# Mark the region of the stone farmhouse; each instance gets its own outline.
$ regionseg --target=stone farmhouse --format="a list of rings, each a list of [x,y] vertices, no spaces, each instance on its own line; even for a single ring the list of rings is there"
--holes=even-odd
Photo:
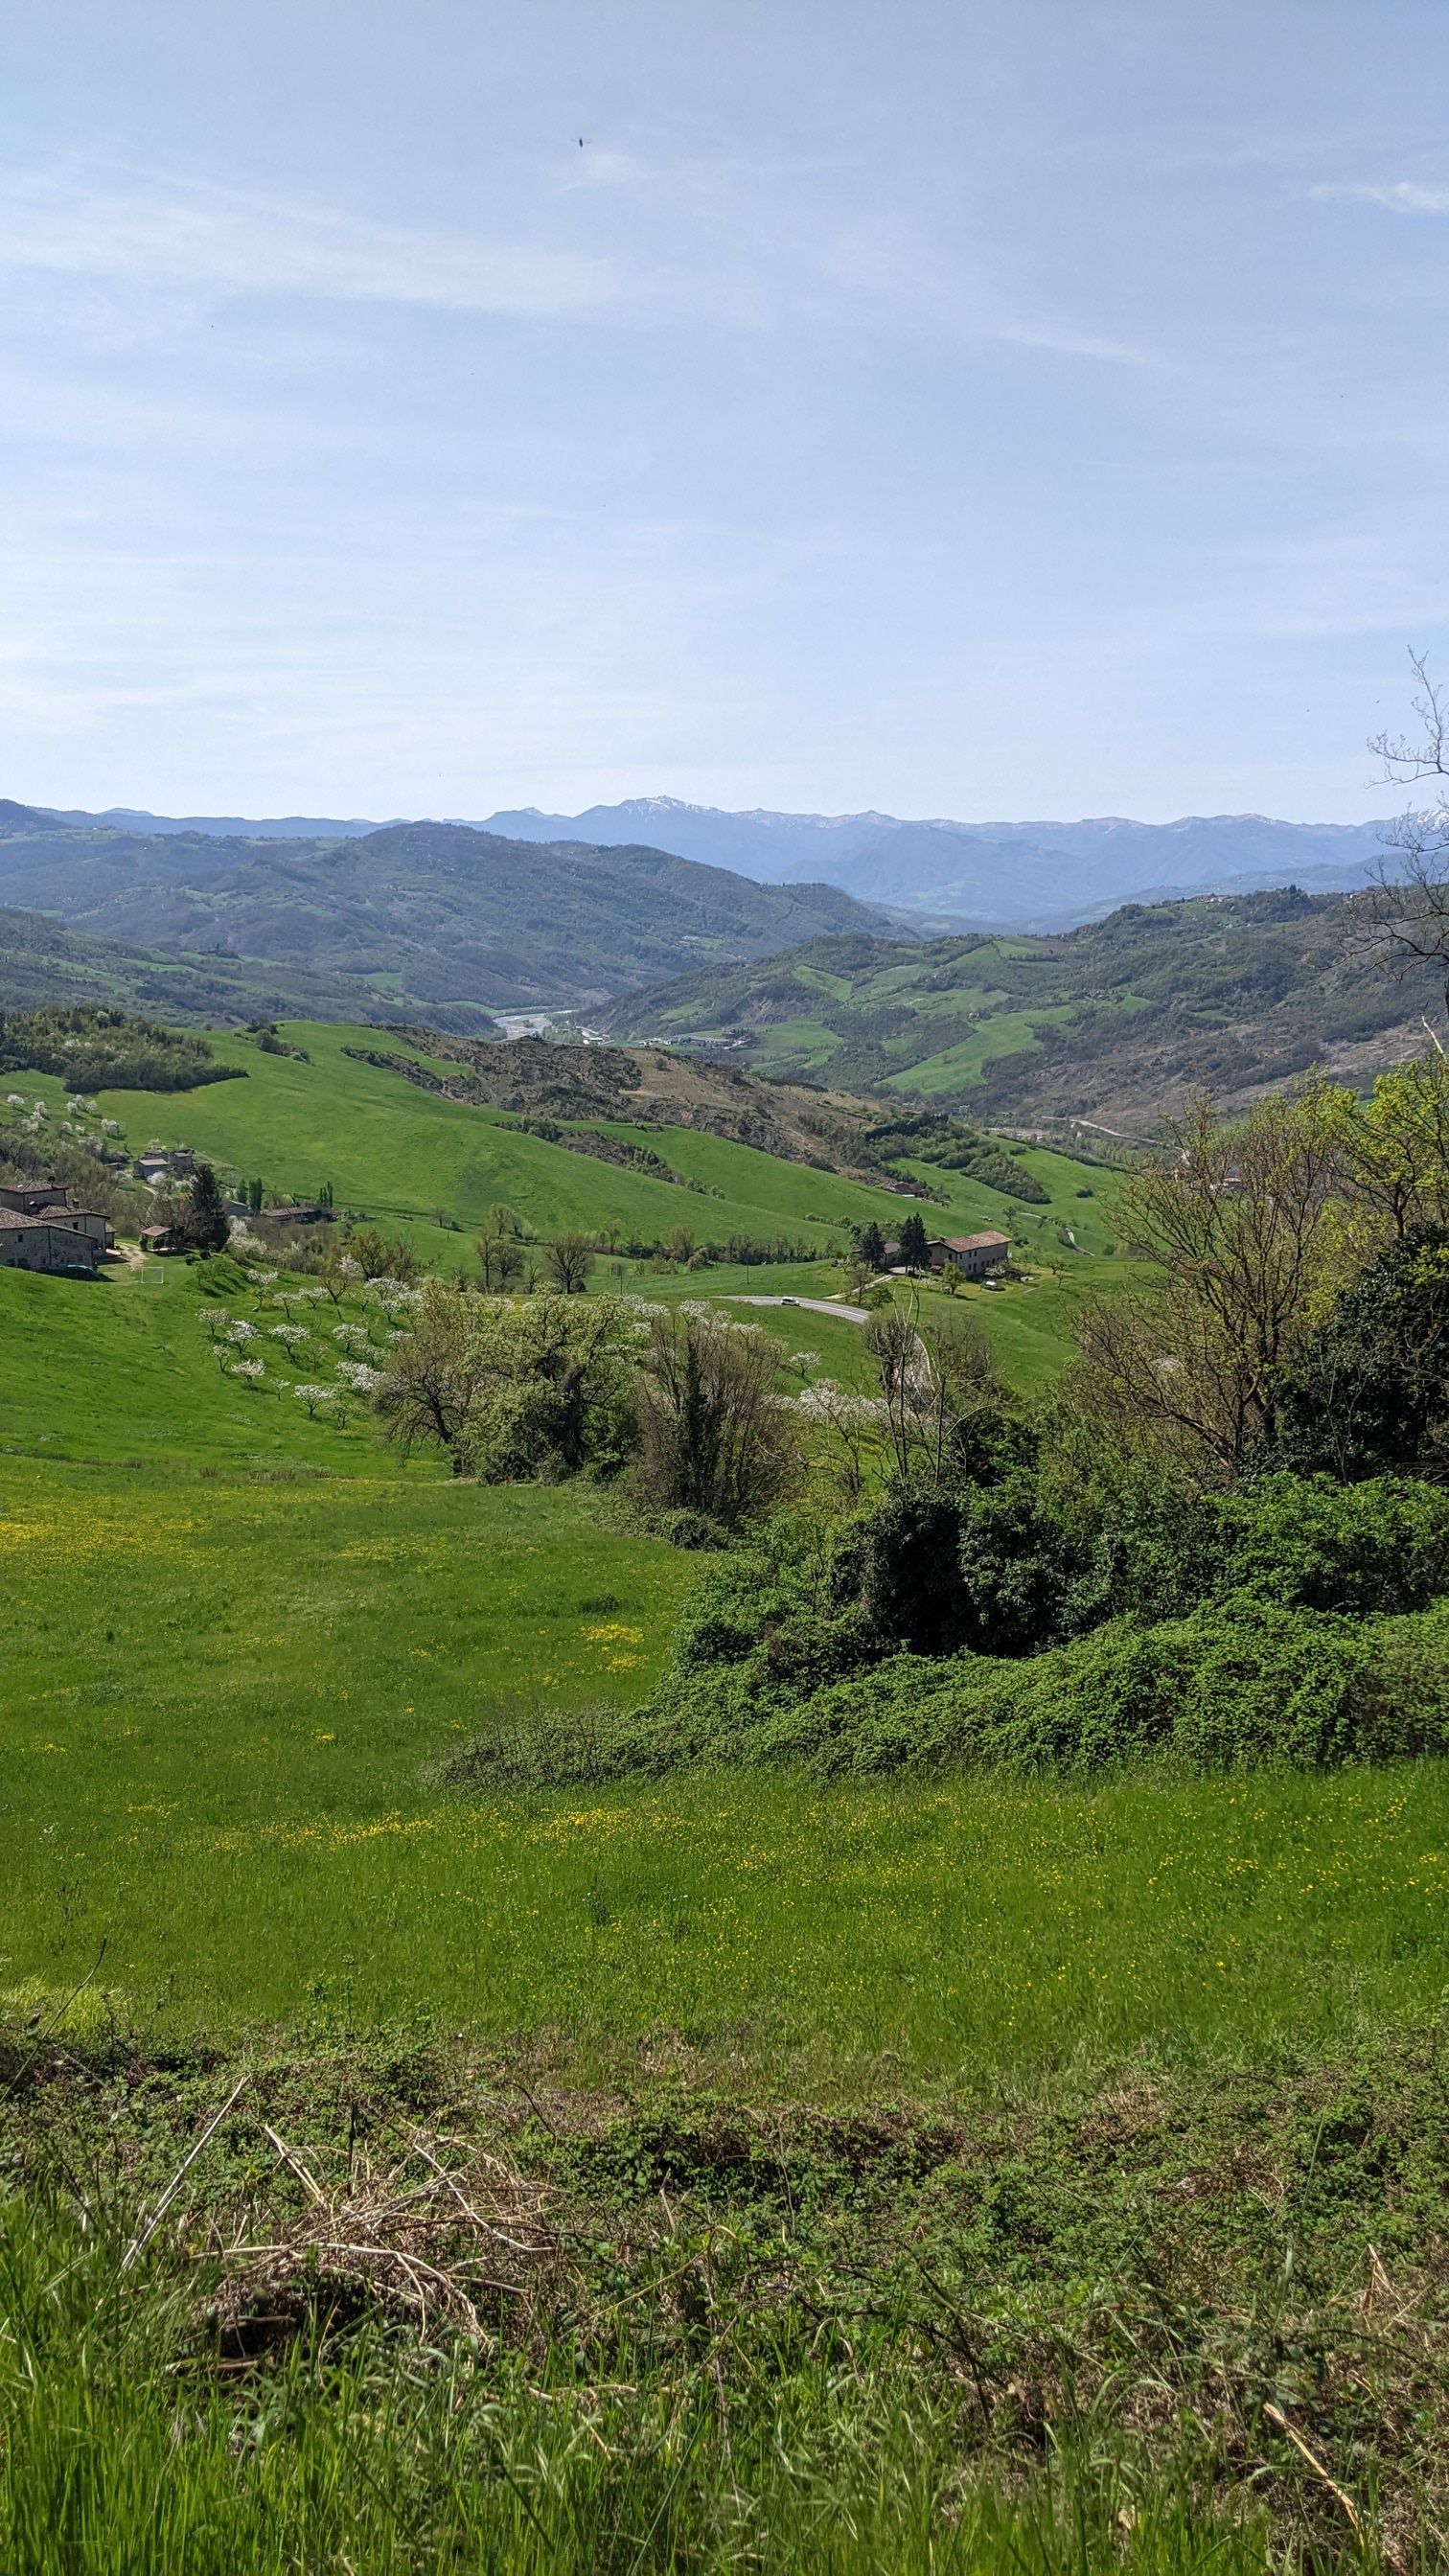
[[[937,1237],[928,1239],[927,1255],[931,1271],[940,1272],[951,1266],[967,1278],[982,1278],[1004,1269],[1009,1257],[1010,1241],[1005,1233],[989,1230],[964,1237]]]
[[[196,1159],[193,1150],[185,1147],[173,1149],[151,1148],[138,1157],[135,1166],[138,1176],[154,1189],[170,1181],[190,1179],[195,1173]]]
[[[54,1183],[0,1188],[0,1266],[56,1273],[96,1270],[101,1257],[114,1243],[113,1231],[101,1214],[72,1205],[69,1191]]]

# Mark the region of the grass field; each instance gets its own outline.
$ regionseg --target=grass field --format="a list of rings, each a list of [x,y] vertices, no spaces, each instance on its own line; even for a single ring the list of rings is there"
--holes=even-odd
[[[775,2084],[807,2065],[813,2082],[869,2089],[881,2074],[927,2092],[1145,2043],[1190,2051],[1272,2032],[1339,2035],[1362,2009],[1413,2018],[1449,1979],[1441,1896],[1449,1791],[1434,1768],[1353,1778],[1007,1792],[976,1782],[830,1790],[752,1779],[470,1804],[440,1790],[433,1768],[492,1718],[536,1700],[565,1709],[638,1698],[659,1666],[696,1561],[606,1522],[584,1489],[485,1491],[420,1468],[403,1476],[363,1414],[344,1431],[219,1376],[195,1315],[206,1289],[179,1265],[100,1288],[7,1277],[0,1288],[27,1333],[30,1453],[0,1458],[6,1804],[13,1834],[0,1981],[18,1999],[72,1983],[105,1938],[123,2010],[145,2021],[285,2019],[344,1986],[369,2020],[439,2013],[497,2035],[544,2023],[607,2055],[668,2029]],[[765,1310],[785,1344],[815,1326],[858,1351],[854,1327],[788,1310]]]
[[[22,2576],[444,2569],[1082,2571],[1428,2570],[1444,2523],[1449,2391],[1436,2338],[1449,2222],[1442,2114],[1449,1959],[1449,1769],[1038,1785],[967,1778],[837,1787],[756,1772],[601,1790],[479,1796],[448,1784],[457,1751],[496,1721],[637,1700],[660,1668],[698,1561],[639,1533],[589,1488],[483,1490],[387,1451],[368,1412],[312,1423],[276,1364],[257,1390],[223,1374],[199,1313],[216,1287],[185,1263],[153,1263],[94,1284],[0,1274],[0,2165],[0,2551]],[[364,1068],[319,1062],[128,1111],[132,1142],[231,1118],[238,1163],[300,1188],[371,1171],[488,1196],[636,1184]],[[1037,1285],[965,1298],[1023,1386],[1051,1376],[1085,1281],[1126,1271],[1101,1252],[1110,1212],[1072,1165],[1040,1157],[1057,1225],[1079,1234]],[[757,1320],[852,1384],[866,1367],[857,1326],[785,1307]],[[653,1294],[812,1293],[836,1275],[825,1265],[639,1279]],[[240,2079],[248,2088],[138,2260],[144,2217]],[[748,1152],[686,1135],[715,1188]],[[744,1206],[775,1222],[784,1166]],[[488,1157],[530,1148],[510,1184]],[[815,1205],[828,1177],[791,1172]]]

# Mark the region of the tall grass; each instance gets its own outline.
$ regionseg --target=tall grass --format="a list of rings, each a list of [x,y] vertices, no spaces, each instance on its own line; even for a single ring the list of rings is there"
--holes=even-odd
[[[948,2402],[912,2394],[902,2375],[780,2351],[780,2371],[731,2385],[699,2365],[652,2366],[621,2330],[617,2377],[590,2386],[558,2344],[540,2368],[472,2350],[403,2347],[374,2326],[326,2343],[304,2329],[270,2362],[250,2355],[230,2367],[195,2312],[196,2275],[162,2260],[126,2273],[120,2238],[52,2209],[12,2202],[0,2215],[0,2558],[13,2576],[295,2576],[300,2569],[372,2576],[488,2568],[519,2576],[756,2567],[777,2575],[859,2576],[883,2568],[941,2576],[1010,2569],[1017,2576],[1254,2574],[1271,2564],[1263,2525],[1213,2515],[1193,2448],[1154,2468],[1118,2437],[1076,2426],[1026,2490],[1004,2491],[970,2469]]]

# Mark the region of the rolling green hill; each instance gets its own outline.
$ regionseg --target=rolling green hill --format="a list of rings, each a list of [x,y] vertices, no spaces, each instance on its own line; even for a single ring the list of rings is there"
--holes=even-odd
[[[74,930],[39,913],[0,907],[0,1008],[28,1009],[49,1004],[117,1006],[170,1021],[210,1025],[284,1016],[355,1017],[359,995],[342,980],[260,961],[225,960],[220,955],[144,948]]]
[[[667,1102],[651,1102],[648,1118],[608,1121],[669,1167],[674,1180],[572,1151],[569,1140],[598,1121],[561,1121],[558,1142],[535,1133],[516,1114],[422,1087],[390,1064],[373,1061],[375,1030],[291,1023],[282,1035],[303,1054],[266,1054],[240,1034],[227,1037],[227,1058],[245,1067],[245,1077],[190,1093],[104,1092],[100,1110],[119,1119],[129,1143],[178,1142],[276,1187],[305,1195],[330,1180],[339,1203],[380,1219],[474,1227],[490,1202],[506,1199],[540,1235],[574,1226],[596,1230],[611,1217],[653,1238],[687,1225],[699,1238],[776,1233],[783,1224],[828,1251],[856,1221],[898,1222],[902,1202],[887,1178],[849,1177],[669,1118]],[[1075,1192],[1102,1182],[1103,1174],[1047,1152],[1026,1152],[1019,1166],[1047,1195],[1029,1214],[1069,1220],[1090,1250],[1105,1230],[1099,1205],[1079,1205]],[[996,1187],[926,1165],[900,1164],[893,1173],[928,1181],[944,1193],[933,1206],[945,1231],[1011,1218],[1014,1202]],[[421,1048],[396,1045],[396,1053],[428,1071]],[[448,1059],[437,1058],[431,1069],[450,1072]],[[518,1050],[488,1050],[504,1062]],[[568,1051],[587,1066],[592,1051]]]
[[[71,928],[145,953],[176,952],[169,971],[190,977],[208,955],[248,993],[300,974],[314,981],[320,1008],[336,1011],[338,985],[350,993],[349,1016],[402,1009],[464,1028],[486,1028],[490,1007],[588,1006],[646,980],[840,933],[878,929],[884,917],[830,886],[771,886],[648,848],[519,842],[453,824],[423,823],[388,827],[357,839],[285,842],[72,827],[12,806],[0,819],[0,902],[57,915]],[[106,972],[105,960],[60,957],[57,970]],[[31,977],[45,962],[31,933]],[[66,997],[48,987],[36,999]],[[136,970],[115,960],[117,976]]]
[[[706,1270],[661,1277],[622,1257],[601,1272],[648,1279],[651,1294],[839,1294],[848,1228],[873,1218],[887,1234],[900,1224],[903,1183],[932,1191],[923,1208],[930,1227],[951,1233],[996,1227],[1013,1234],[1035,1283],[970,1297],[1009,1372],[1025,1387],[1054,1376],[1068,1357],[1071,1313],[1091,1285],[1123,1276],[1128,1265],[1114,1248],[1110,1172],[1042,1148],[1017,1148],[1000,1162],[1014,1189],[908,1156],[866,1167],[856,1133],[854,1170],[823,1169],[800,1153],[824,1148],[798,1122],[823,1115],[835,1137],[873,1125],[870,1104],[721,1073],[678,1056],[515,1043],[475,1050],[503,1096],[555,1102],[548,1120],[426,1086],[465,1077],[474,1053],[430,1056],[389,1032],[382,1062],[375,1028],[287,1023],[283,1038],[297,1052],[269,1053],[243,1032],[228,1032],[222,1052],[242,1076],[189,1091],[99,1090],[95,1119],[113,1118],[130,1155],[152,1144],[189,1145],[237,1180],[258,1176],[277,1194],[309,1197],[329,1181],[338,1205],[408,1237],[423,1257],[445,1270],[472,1269],[472,1235],[489,1204],[505,1200],[537,1237],[575,1228],[649,1246],[685,1234],[726,1254]],[[44,1102],[47,1132],[73,1145],[87,1118],[67,1120],[67,1082],[33,1070],[4,1077],[25,1107],[11,1110],[0,1090],[0,1150]],[[834,1373],[850,1378],[848,1327],[818,1318],[780,1326],[795,1346],[825,1332],[848,1339],[827,1354]],[[763,1248],[782,1239],[814,1257],[765,1267],[727,1258],[732,1238]],[[562,1103],[548,1067],[561,1057],[587,1088]],[[576,1148],[604,1137],[645,1160],[623,1163]],[[638,1068],[642,1085],[632,1096],[609,1079],[610,1061]],[[770,1145],[743,1140],[768,1111]],[[718,1133],[731,1105],[740,1133]]]
[[[1185,1087],[1202,1083],[1228,1104],[1322,1062],[1354,1081],[1423,1044],[1420,1018],[1441,1000],[1430,972],[1399,985],[1343,954],[1344,901],[1290,891],[1126,907],[1101,922],[1057,938],[962,936],[903,947],[873,939],[833,939],[756,966],[717,967],[622,1000],[601,1021],[612,1033],[690,1042],[757,1069],[953,1106],[1000,1127],[1049,1131],[1077,1120],[1137,1133],[1179,1100]]]

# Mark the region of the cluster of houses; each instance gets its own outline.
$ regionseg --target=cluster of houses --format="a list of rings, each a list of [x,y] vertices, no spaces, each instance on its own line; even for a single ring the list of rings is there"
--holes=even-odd
[[[151,1188],[163,1187],[172,1182],[188,1181],[195,1175],[196,1155],[188,1148],[163,1149],[155,1147],[140,1155],[135,1166],[138,1177]]]
[[[102,1256],[112,1248],[115,1235],[104,1216],[73,1204],[69,1191],[52,1182],[33,1185],[0,1187],[0,1266],[55,1273],[94,1273]]]

